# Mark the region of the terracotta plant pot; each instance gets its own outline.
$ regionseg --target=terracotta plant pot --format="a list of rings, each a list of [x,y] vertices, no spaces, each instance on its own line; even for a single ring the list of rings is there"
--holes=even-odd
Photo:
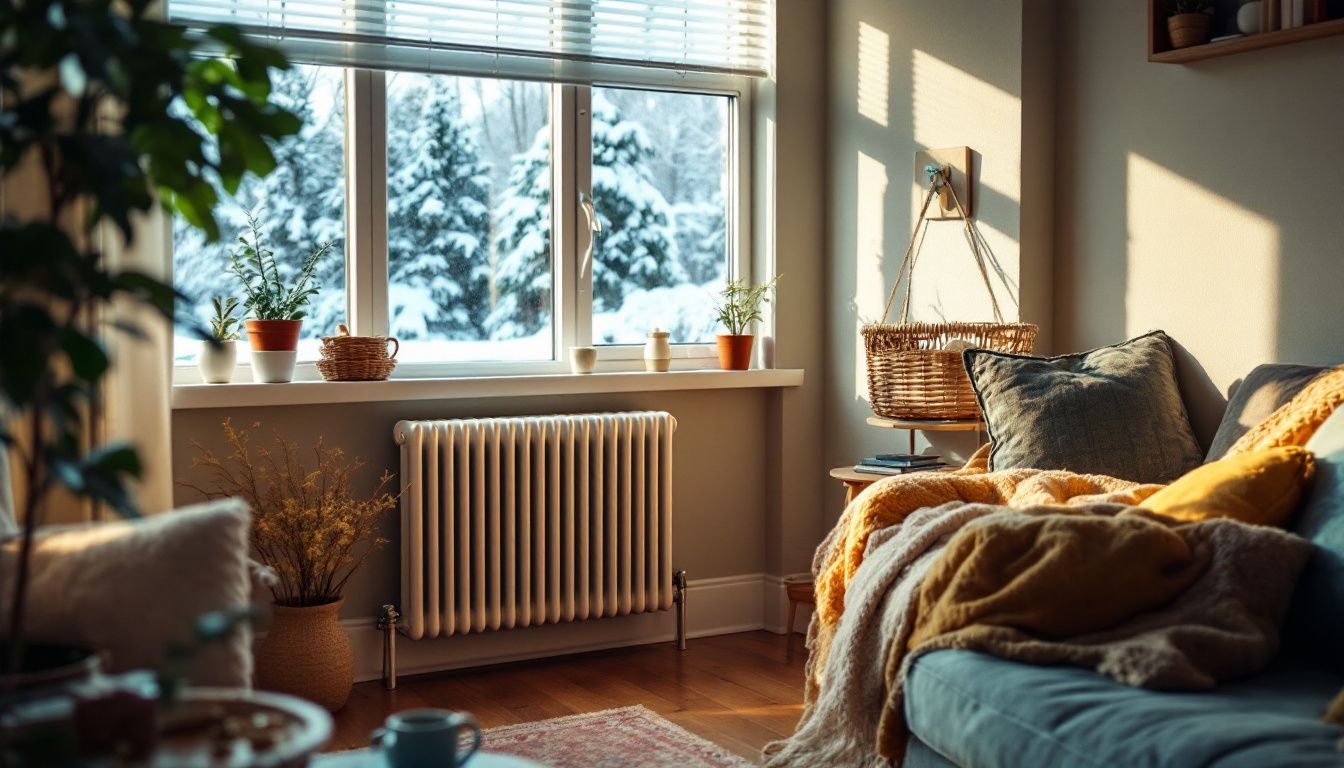
[[[1209,14],[1201,13],[1187,13],[1172,16],[1168,18],[1168,28],[1172,47],[1179,49],[1202,44],[1208,41],[1212,18]]]
[[[717,347],[721,370],[749,370],[754,339],[753,335],[740,335],[718,334],[717,339]]]
[[[301,320],[262,320],[248,319],[244,323],[251,349],[261,351],[293,351],[297,349],[302,322]]]
[[[345,602],[341,599],[325,605],[298,608],[273,605],[271,625],[256,654],[255,675],[257,688],[288,694],[312,701],[334,712],[345,705],[353,683],[354,663],[352,646],[339,621],[340,608]]]

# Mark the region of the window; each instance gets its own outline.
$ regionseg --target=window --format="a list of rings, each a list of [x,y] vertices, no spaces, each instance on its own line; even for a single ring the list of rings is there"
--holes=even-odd
[[[669,330],[672,343],[712,342],[717,327],[712,304],[728,273],[728,241],[726,209],[728,198],[727,130],[730,98],[721,96],[610,88],[592,89],[591,174],[593,204],[602,228],[595,236],[593,262],[593,341],[598,344],[638,344],[654,328]]]
[[[550,143],[549,87],[539,84],[476,78],[400,73],[387,76],[387,197],[389,333],[401,340],[403,362],[450,362],[496,360],[551,360],[553,355],[552,273],[550,251],[552,169]]]
[[[173,226],[173,272],[175,286],[193,301],[193,313],[203,324],[209,320],[211,296],[242,296],[237,280],[229,274],[230,252],[236,250],[237,238],[247,230],[249,213],[257,218],[264,238],[275,253],[282,272],[293,273],[303,256],[322,243],[333,242],[332,250],[319,265],[315,276],[319,294],[314,298],[302,331],[299,360],[316,360],[320,336],[329,334],[346,315],[345,216],[345,89],[342,69],[329,67],[297,66],[275,77],[273,99],[304,118],[304,129],[273,147],[278,167],[261,181],[249,176],[232,200],[217,188],[222,202],[216,211],[222,234],[219,242],[206,243],[199,231],[177,220]],[[191,364],[200,344],[181,327],[175,330],[173,357],[180,364]]]
[[[654,328],[669,330],[676,358],[709,358],[717,324],[712,306],[726,279],[746,275],[742,114],[751,79],[768,71],[772,23],[769,0],[645,2],[641,0],[520,0],[509,14],[449,1],[410,6],[378,0],[355,0],[351,17],[347,0],[315,0],[302,6],[263,0],[167,0],[169,17],[202,27],[219,21],[241,23],[309,64],[280,75],[276,97],[305,117],[305,131],[276,147],[278,169],[261,182],[253,180],[219,212],[226,241],[208,245],[186,227],[174,228],[174,278],[205,318],[209,296],[239,291],[226,269],[228,252],[253,210],[282,260],[293,265],[312,247],[330,239],[335,247],[321,269],[321,292],[304,325],[300,362],[315,359],[317,340],[345,321],[356,335],[395,335],[401,343],[397,376],[566,370],[569,346],[598,345],[601,360],[633,360]],[[184,382],[197,345],[180,338],[176,351]]]

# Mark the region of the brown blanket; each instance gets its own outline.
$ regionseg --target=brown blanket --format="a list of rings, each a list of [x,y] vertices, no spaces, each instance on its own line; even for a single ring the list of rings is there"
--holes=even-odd
[[[923,579],[908,651],[892,646],[886,664],[888,698],[878,736],[881,754],[902,755],[905,739],[903,692],[905,673],[918,655],[942,648],[964,648],[1035,664],[1066,664],[1091,668],[1133,687],[1193,691],[1260,670],[1278,649],[1278,630],[1300,571],[1312,549],[1305,540],[1281,530],[1220,519],[1180,525],[1132,506],[1112,515],[1114,508],[1103,504],[1059,515],[1059,508],[1037,507],[971,521],[951,540]]]
[[[847,509],[817,551],[812,568],[816,579],[817,608],[809,633],[810,654],[806,679],[806,698],[815,698],[833,637],[846,607],[846,590],[862,564],[870,536],[877,531],[901,523],[914,511],[956,501],[1017,507],[1048,504],[1071,505],[1104,502],[1135,505],[1162,488],[1158,485],[1144,485],[1102,476],[1080,475],[1068,472],[1025,469],[986,473],[983,462],[973,461],[956,473],[923,473],[886,478],[867,488]]]

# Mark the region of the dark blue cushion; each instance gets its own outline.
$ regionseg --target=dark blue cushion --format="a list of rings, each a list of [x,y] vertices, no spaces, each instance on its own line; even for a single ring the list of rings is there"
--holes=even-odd
[[[967,651],[945,650],[919,657],[909,674],[905,707],[910,730],[925,745],[956,764],[978,768],[1068,766],[1107,768],[1119,766],[1250,768],[1344,766],[1344,755],[1337,749],[1340,728],[1319,722],[1329,701],[1344,683],[1344,677],[1320,668],[1279,660],[1256,676],[1205,692],[1159,692],[1125,686],[1082,668],[1027,665]]]
[[[1314,544],[1314,551],[1299,577],[1285,628],[1285,646],[1338,670],[1344,670],[1344,409],[1339,409],[1327,420],[1305,446],[1315,454],[1315,475],[1309,495],[1299,508],[1293,529]]]

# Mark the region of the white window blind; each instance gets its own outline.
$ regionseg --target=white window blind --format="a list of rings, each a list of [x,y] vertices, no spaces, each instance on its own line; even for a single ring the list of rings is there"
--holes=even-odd
[[[563,81],[587,81],[623,70],[656,68],[693,73],[766,76],[772,60],[773,0],[166,0],[170,20],[196,27],[228,22],[277,43],[295,60],[346,66],[497,75]]]

